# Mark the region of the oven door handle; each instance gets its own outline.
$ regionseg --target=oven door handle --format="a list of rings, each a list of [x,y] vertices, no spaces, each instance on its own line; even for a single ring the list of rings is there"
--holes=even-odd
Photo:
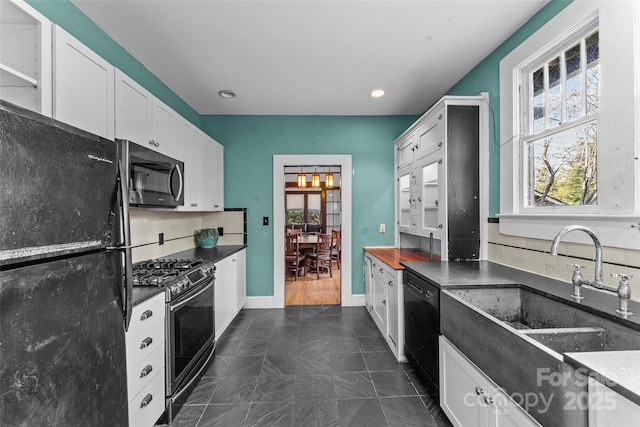
[[[203,288],[195,294],[184,300],[175,305],[171,304],[170,305],[170,311],[172,312],[177,309],[178,309],[200,295],[211,287],[213,286],[214,281],[215,281],[213,277],[212,277],[209,283]]]

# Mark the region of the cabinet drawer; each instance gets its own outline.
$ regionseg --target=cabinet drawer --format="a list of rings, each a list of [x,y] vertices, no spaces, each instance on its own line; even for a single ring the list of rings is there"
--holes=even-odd
[[[165,327],[163,318],[158,318],[152,323],[151,323],[144,328],[140,328],[136,331],[129,331],[126,335],[126,344],[127,370],[129,370],[151,354],[159,347],[164,348]]]
[[[386,264],[383,263],[376,258],[372,258],[372,266],[371,266],[374,277],[377,277],[384,282],[385,282],[385,274],[386,270],[385,268]]]
[[[137,427],[140,426],[153,426],[164,411],[165,407],[164,384],[164,369],[155,375],[148,386],[130,400],[129,405],[129,425]]]
[[[128,370],[127,377],[128,393],[129,399],[139,394],[141,390],[153,381],[158,372],[164,372],[165,364],[165,350],[164,346],[159,346],[147,357],[146,357],[136,365]]]
[[[127,334],[136,333],[140,330],[145,328],[152,323],[154,323],[159,319],[164,319],[165,315],[165,297],[164,293],[161,293],[144,302],[133,307],[132,313],[132,317]]]

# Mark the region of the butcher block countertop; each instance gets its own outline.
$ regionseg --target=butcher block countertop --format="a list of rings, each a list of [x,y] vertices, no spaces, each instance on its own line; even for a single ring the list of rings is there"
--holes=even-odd
[[[402,270],[405,268],[399,262],[414,262],[416,261],[431,262],[430,253],[415,249],[402,249],[388,246],[390,247],[364,247],[365,252],[369,253],[396,270]],[[439,260],[439,257],[434,257],[434,260]]]

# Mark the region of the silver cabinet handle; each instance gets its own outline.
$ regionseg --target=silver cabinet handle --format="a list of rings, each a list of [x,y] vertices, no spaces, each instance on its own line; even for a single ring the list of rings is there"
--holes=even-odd
[[[152,344],[153,341],[151,337],[147,337],[142,341],[140,345],[140,349],[143,349],[147,347]]]
[[[394,285],[393,281],[389,281],[388,284],[389,286],[393,287]]]
[[[386,300],[382,300],[381,303],[384,305],[386,305]]]
[[[151,145],[157,148],[161,145],[154,140],[150,140],[149,143],[149,145]]]
[[[152,365],[148,365],[142,369],[140,374],[140,378],[143,378],[153,371],[153,369]]]
[[[149,405],[153,398],[152,394],[147,394],[142,401],[140,405],[140,408],[143,408]]]
[[[147,310],[141,314],[140,319],[142,321],[143,321],[153,316],[153,312],[151,310]]]
[[[438,145],[438,147],[442,147],[443,143],[444,142],[439,142]]]
[[[478,396],[484,393],[484,390],[480,387],[475,387],[475,392],[477,396],[478,394]]]
[[[488,405],[492,405],[494,401],[493,400],[491,397],[485,395],[484,398],[484,402]]]
[[[380,273],[384,273],[384,269],[382,268],[380,268],[379,271]]]

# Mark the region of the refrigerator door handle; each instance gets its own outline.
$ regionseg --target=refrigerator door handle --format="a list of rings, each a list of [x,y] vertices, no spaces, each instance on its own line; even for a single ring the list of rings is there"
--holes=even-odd
[[[122,212],[123,226],[124,242],[107,249],[122,251],[125,256],[125,285],[124,312],[125,331],[127,332],[131,321],[133,305],[133,270],[132,263],[130,223],[129,212],[129,202],[127,184],[126,179],[123,175],[122,171],[124,171],[122,161],[118,161],[118,172],[119,190],[121,194],[122,206],[121,205]]]

